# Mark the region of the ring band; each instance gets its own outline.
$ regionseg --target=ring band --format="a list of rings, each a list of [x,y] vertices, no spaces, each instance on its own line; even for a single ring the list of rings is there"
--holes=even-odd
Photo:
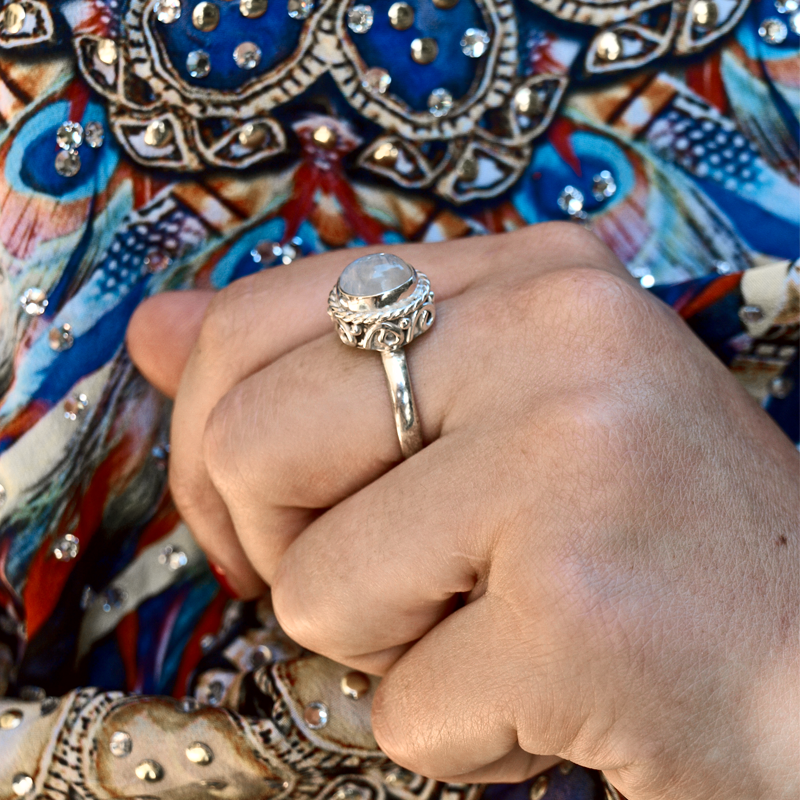
[[[346,267],[329,296],[328,312],[335,324],[341,340],[348,346],[380,352],[389,388],[399,442],[403,458],[407,458],[422,449],[422,437],[404,347],[431,327],[435,319],[434,295],[427,277],[395,255],[380,253],[362,257],[352,262]]]

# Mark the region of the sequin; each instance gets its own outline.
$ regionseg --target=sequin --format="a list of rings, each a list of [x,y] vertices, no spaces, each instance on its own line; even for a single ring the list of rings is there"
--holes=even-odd
[[[199,765],[207,765],[211,763],[214,757],[213,752],[209,746],[201,742],[192,742],[186,749],[185,753],[188,760],[193,763]]]
[[[268,0],[240,0],[239,5],[239,9],[242,16],[253,19],[261,17],[267,11],[268,5]]]
[[[214,3],[208,2],[200,2],[194,8],[192,12],[192,23],[195,28],[206,33],[212,31],[218,26],[220,18],[220,13],[218,8]]]
[[[25,773],[16,773],[12,779],[12,789],[15,795],[19,797],[23,797],[30,793],[34,788],[34,782],[31,776]]]
[[[580,217],[585,216],[584,209],[585,199],[583,193],[578,189],[568,184],[562,191],[558,197],[557,202],[560,208],[571,217]]]
[[[361,83],[364,88],[379,94],[385,94],[392,81],[391,77],[385,69],[376,67],[370,69],[364,73]]]
[[[22,30],[26,17],[26,12],[24,6],[19,3],[13,2],[6,6],[3,15],[3,27],[6,33],[11,34],[17,34]]]
[[[539,775],[531,784],[529,794],[530,800],[541,800],[545,797],[549,784],[548,776],[544,775]]]
[[[163,779],[164,773],[162,766],[156,761],[152,759],[145,759],[136,766],[134,771],[137,779],[147,782],[157,782]]]
[[[81,124],[77,122],[69,121],[62,124],[58,129],[56,136],[57,146],[63,150],[70,150],[79,147],[83,141],[83,128]]]
[[[372,6],[360,4],[352,7],[348,12],[348,26],[351,31],[358,34],[362,34],[368,32],[372,27],[374,20],[374,16]]]
[[[389,9],[388,14],[389,20],[392,27],[397,30],[406,30],[414,24],[415,14],[413,9],[407,2],[395,2]]]
[[[251,42],[243,42],[234,49],[233,56],[234,60],[238,67],[245,70],[251,70],[257,67],[261,59],[261,50],[257,45]]]
[[[23,712],[18,709],[10,709],[0,715],[0,730],[11,730],[17,728],[22,723],[23,717]]]
[[[288,14],[292,19],[305,20],[310,16],[314,9],[314,4],[313,0],[288,0],[287,9]]]
[[[163,120],[154,120],[147,125],[144,134],[144,141],[148,146],[155,147],[161,147],[167,144],[170,140],[172,135],[170,127]]]
[[[117,46],[113,39],[103,38],[98,41],[96,49],[97,58],[103,63],[107,65],[112,65],[116,62],[118,57]]]
[[[781,20],[777,18],[768,18],[763,21],[758,29],[758,34],[766,43],[774,45],[780,44],[784,42],[788,35],[788,29],[786,24]]]
[[[191,52],[187,55],[186,64],[186,68],[192,78],[205,78],[209,73],[211,68],[210,55],[202,50],[196,50]]]
[[[55,162],[55,168],[57,173],[65,177],[74,177],[80,171],[81,165],[80,157],[77,152],[62,150],[56,155]]]
[[[312,702],[307,705],[304,710],[304,719],[309,728],[316,730],[323,728],[327,725],[329,717],[329,712],[327,707],[324,703],[318,702]]]
[[[592,178],[592,191],[594,198],[598,201],[602,201],[611,197],[617,192],[617,186],[614,177],[610,171],[606,170],[602,170]]]
[[[104,130],[102,124],[96,121],[88,122],[84,131],[84,139],[89,148],[96,149],[103,146],[104,142]]]
[[[417,63],[423,65],[432,63],[436,58],[438,54],[438,45],[435,39],[428,37],[420,37],[413,40],[410,47],[412,59]]]
[[[443,88],[437,88],[432,91],[428,98],[428,104],[429,112],[435,117],[443,117],[451,110],[453,103],[453,98],[449,91]]]
[[[491,40],[489,35],[486,31],[475,28],[468,28],[460,42],[460,44],[463,54],[471,58],[480,58],[487,50]]]
[[[131,753],[133,744],[131,736],[126,731],[115,731],[111,736],[109,742],[109,749],[112,755],[118,758],[123,758],[127,756]]]
[[[158,21],[165,24],[169,24],[174,22],[180,18],[181,14],[181,7],[180,0],[157,0],[154,9],[155,14]]]
[[[78,538],[71,534],[66,534],[57,539],[52,548],[52,553],[57,560],[64,562],[68,562],[76,558],[80,550],[80,543]]]
[[[596,48],[597,54],[600,59],[604,61],[611,62],[618,60],[622,54],[622,46],[620,38],[614,31],[606,31],[599,36]]]
[[[371,683],[369,678],[365,673],[358,671],[351,671],[344,675],[341,680],[340,685],[341,691],[348,697],[354,700],[360,699],[370,691]]]
[[[49,303],[46,296],[45,292],[39,288],[33,287],[26,290],[20,298],[20,303],[27,314],[31,316],[39,316],[43,314]]]

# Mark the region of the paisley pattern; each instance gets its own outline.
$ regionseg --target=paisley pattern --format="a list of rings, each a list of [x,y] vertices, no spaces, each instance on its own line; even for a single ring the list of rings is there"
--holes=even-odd
[[[589,226],[643,283],[677,310],[793,439],[798,442],[800,289],[798,11],[794,0],[703,0],[533,3],[528,0],[413,0],[413,26],[392,26],[388,2],[372,3],[373,24],[361,33],[350,27],[351,5],[327,0],[299,6],[273,0],[251,14],[246,0],[219,0],[216,26],[193,24],[194,5],[177,3],[181,16],[148,0],[22,0],[3,7],[0,41],[0,697],[0,798],[269,797],[489,800],[595,800],[617,796],[597,774],[565,763],[520,786],[472,787],[442,785],[395,768],[377,749],[368,727],[371,687],[355,697],[342,689],[347,669],[302,651],[280,631],[267,599],[251,604],[234,603],[218,585],[166,492],[170,405],[138,376],[123,349],[126,324],[141,298],[166,289],[221,287],[247,274],[335,248],[492,234],[555,218]],[[248,41],[261,53],[241,62],[232,53]],[[430,59],[417,39],[435,39],[439,54]],[[186,61],[202,49],[211,69],[201,78],[203,61]],[[483,46],[461,45],[471,27]]]

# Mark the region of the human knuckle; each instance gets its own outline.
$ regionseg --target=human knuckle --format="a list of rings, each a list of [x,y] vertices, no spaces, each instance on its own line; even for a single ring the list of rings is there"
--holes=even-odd
[[[241,311],[252,290],[248,279],[242,279],[217,292],[211,300],[204,316],[198,339],[197,350],[201,358],[209,360],[227,359],[238,341],[246,334],[249,324],[247,316]]]

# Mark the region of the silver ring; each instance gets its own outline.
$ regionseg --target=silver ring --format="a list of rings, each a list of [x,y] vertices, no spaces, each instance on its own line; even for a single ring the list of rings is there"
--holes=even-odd
[[[348,346],[380,352],[389,388],[402,455],[405,459],[422,449],[421,427],[417,414],[404,347],[431,327],[435,319],[434,295],[428,278],[396,255],[380,253],[365,256],[350,263],[344,270],[329,296],[328,313],[334,322],[341,339]]]

